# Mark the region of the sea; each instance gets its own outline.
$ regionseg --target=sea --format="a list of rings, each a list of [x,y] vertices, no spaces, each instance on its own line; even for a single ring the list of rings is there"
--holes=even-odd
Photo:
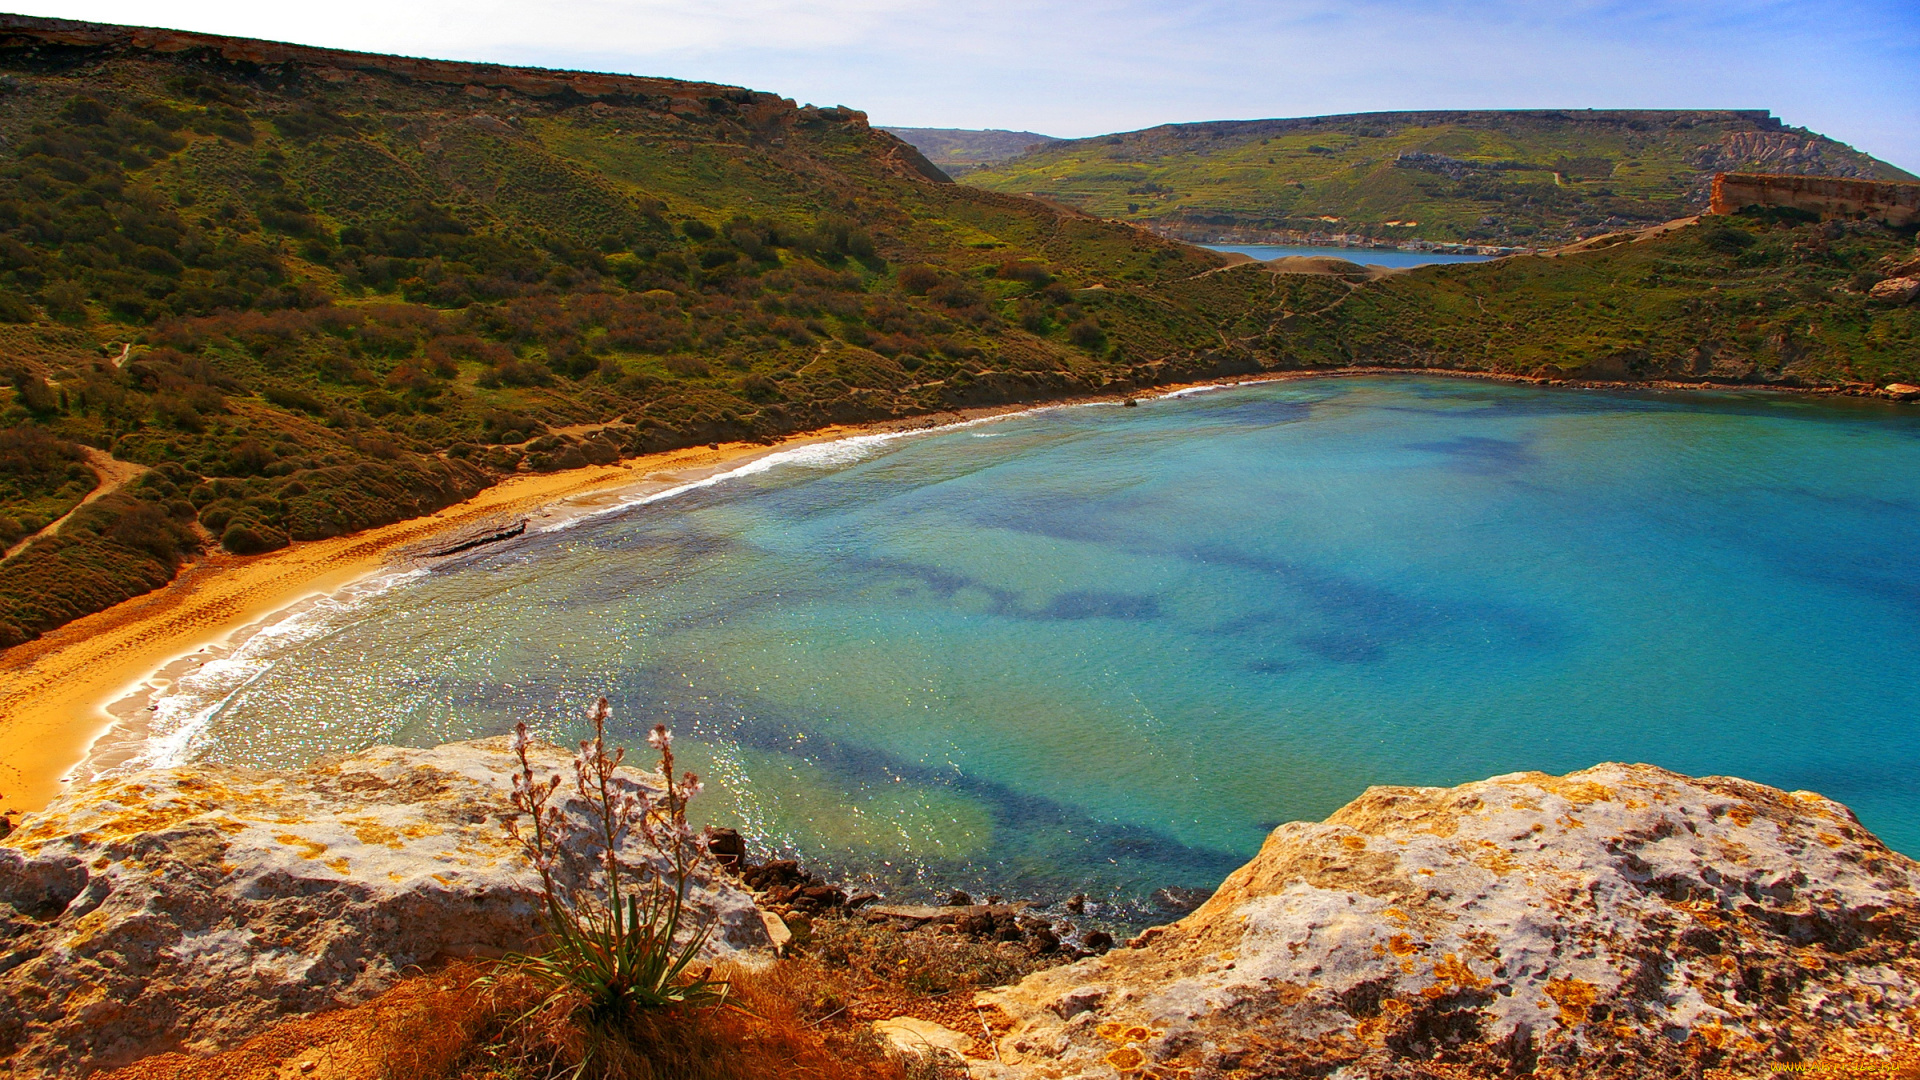
[[[421,745],[508,732],[518,720],[563,745],[582,736],[586,706],[604,694],[615,706],[615,735],[644,759],[647,727],[669,724],[684,761],[707,779],[697,817],[744,830],[756,853],[799,856],[833,876],[905,900],[963,889],[1052,903],[1081,892],[1119,915],[1150,921],[1162,889],[1211,889],[1283,821],[1321,818],[1373,785],[1451,785],[1519,770],[1569,771],[1606,761],[1646,762],[1691,774],[1729,774],[1840,799],[1895,848],[1920,855],[1920,631],[1920,414],[1894,404],[1763,392],[1548,388],[1454,377],[1319,378],[1188,390],[1138,402],[1057,407],[918,433],[871,436],[789,450],[687,491],[382,579],[298,615],[182,681],[155,716],[147,763],[205,760],[286,767],[380,743]]]
[[[1415,251],[1383,250],[1331,246],[1206,244],[1198,245],[1214,251],[1246,254],[1257,260],[1265,261],[1288,256],[1329,256],[1364,265],[1401,268],[1435,264],[1489,261],[1494,256],[1449,254]]]

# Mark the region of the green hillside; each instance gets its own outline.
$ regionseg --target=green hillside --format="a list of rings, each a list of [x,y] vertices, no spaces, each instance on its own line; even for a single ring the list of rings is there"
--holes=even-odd
[[[1559,256],[1520,256],[1479,264],[1428,266],[1353,288],[1330,278],[1280,278],[1266,323],[1246,328],[1250,346],[1278,367],[1369,365],[1467,370],[1598,381],[1670,379],[1869,389],[1895,382],[1920,383],[1920,305],[1873,300],[1866,291],[1884,277],[1920,275],[1920,254],[1910,230],[1900,235],[1878,226],[1743,217],[1717,218],[1652,239]],[[1248,272],[1238,268],[1216,276],[1233,278]]]
[[[970,173],[965,182],[1001,192],[1028,193],[1193,240],[1227,236],[1251,240],[1288,234],[1344,234],[1377,239],[1548,246],[1626,226],[1672,220],[1702,209],[1713,172],[1747,170],[1910,180],[1904,172],[1816,133],[1785,127],[1763,111],[1575,111],[1379,113],[1294,119],[1179,124],[1060,143]]]
[[[957,178],[984,167],[1018,156],[1038,145],[1059,143],[1057,138],[1024,131],[888,127],[883,129],[915,147],[932,163],[951,176]]]
[[[164,582],[194,549],[219,544],[243,554],[431,512],[516,470],[560,468],[628,453],[1091,389],[1126,373],[1127,356],[1187,353],[1215,341],[1208,322],[1187,311],[1102,328],[1076,300],[1078,286],[1125,283],[1145,290],[1216,267],[1219,257],[1124,227],[951,183],[910,148],[849,110],[801,108],[773,95],[714,85],[405,60],[201,36],[0,16],[0,376],[12,385],[0,431],[0,541],[26,535],[73,506],[91,486],[78,443],[154,470],[0,567],[0,646]],[[613,424],[599,435],[550,435],[552,427]]]

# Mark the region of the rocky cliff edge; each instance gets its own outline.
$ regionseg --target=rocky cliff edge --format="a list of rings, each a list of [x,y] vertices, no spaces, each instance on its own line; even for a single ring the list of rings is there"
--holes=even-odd
[[[166,1050],[207,1051],[229,1046],[278,1016],[366,1000],[412,968],[445,956],[494,955],[531,946],[540,931],[537,881],[503,827],[514,757],[503,738],[417,750],[382,747],[286,773],[213,765],[145,771],[71,792],[0,840],[0,1055],[17,1077],[76,1076]],[[715,955],[765,948],[767,931],[749,894],[725,882],[702,882],[693,898],[697,909],[718,916]],[[540,747],[533,756],[540,773],[565,772],[571,759],[557,748]],[[649,774],[622,771],[625,784],[652,787]]]
[[[980,998],[1014,1018],[992,1062],[974,1064],[975,1077],[1070,1078],[1331,1077],[1340,1080],[1460,1076],[1661,1077],[1777,1075],[1821,1051],[1910,1037],[1920,1024],[1920,866],[1887,848],[1833,800],[1726,778],[1693,779],[1650,766],[1609,764],[1562,777],[1522,772],[1450,789],[1375,787],[1322,823],[1287,823],[1194,914],[1108,955],[1041,972]]]

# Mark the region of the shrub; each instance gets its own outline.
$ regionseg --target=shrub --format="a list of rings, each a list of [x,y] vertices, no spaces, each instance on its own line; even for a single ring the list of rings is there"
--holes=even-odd
[[[22,371],[13,376],[16,398],[20,405],[34,414],[43,415],[57,411],[58,403],[56,396],[45,380],[37,374]]]
[[[235,476],[257,475],[267,468],[277,457],[272,450],[253,438],[245,438],[234,444],[229,450],[227,455],[230,468]]]
[[[45,479],[80,459],[82,453],[75,444],[55,437],[45,429],[31,423],[9,428],[0,428],[0,474],[10,475],[17,482]]]
[[[1704,231],[1701,238],[1703,245],[1713,251],[1724,254],[1737,254],[1757,242],[1757,238],[1749,231],[1737,227],[1724,225],[1710,228]]]
[[[1104,329],[1094,320],[1088,318],[1077,321],[1067,329],[1068,340],[1075,345],[1090,351],[1098,351],[1105,346],[1107,338]]]
[[[1052,283],[1054,277],[1038,262],[1010,259],[1001,263],[997,269],[997,275],[1003,279],[1021,281],[1037,289],[1042,288]]]
[[[229,551],[241,555],[259,554],[286,546],[288,542],[285,534],[273,528],[250,521],[241,520],[230,523],[222,534],[221,545]]]
[[[898,273],[898,283],[901,289],[909,293],[923,294],[940,285],[945,276],[934,266],[923,264],[905,266]]]
[[[686,820],[686,804],[701,788],[693,774],[676,775],[668,729],[657,725],[648,739],[658,752],[663,788],[657,797],[616,775],[626,750],[607,751],[604,728],[611,708],[603,697],[588,713],[595,737],[582,743],[573,764],[573,795],[585,808],[584,823],[551,801],[563,783],[560,775],[537,779],[527,753],[531,745],[525,723],[518,725],[512,743],[522,768],[513,778],[512,805],[528,822],[525,832],[513,820],[507,825],[540,876],[549,949],[541,954],[518,958],[521,969],[549,988],[549,1002],[572,998],[593,1022],[619,1021],[642,1009],[670,1005],[715,1005],[725,1001],[729,984],[691,966],[713,930],[713,923],[683,935],[689,889],[704,854]],[[631,836],[664,864],[629,862],[620,851]]]
[[[320,415],[326,411],[326,403],[309,393],[295,388],[280,386],[269,386],[262,391],[262,396],[271,403],[280,407]]]
[[[684,378],[696,378],[707,377],[710,373],[709,365],[704,358],[690,355],[675,355],[664,359],[663,364],[669,372]]]

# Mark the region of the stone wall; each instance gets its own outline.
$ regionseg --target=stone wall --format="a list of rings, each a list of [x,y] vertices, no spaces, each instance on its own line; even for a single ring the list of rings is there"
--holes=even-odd
[[[1847,179],[1831,177],[1748,173],[1720,173],[1713,179],[1710,214],[1733,214],[1749,207],[1783,207],[1815,213],[1824,219],[1871,220],[1898,227],[1920,224],[1920,183]]]

